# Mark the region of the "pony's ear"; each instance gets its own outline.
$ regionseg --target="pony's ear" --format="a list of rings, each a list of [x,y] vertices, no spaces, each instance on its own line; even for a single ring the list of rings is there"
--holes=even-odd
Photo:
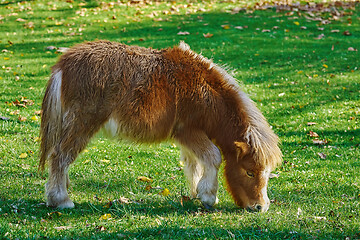
[[[249,145],[247,143],[243,142],[234,142],[235,146],[236,146],[237,156],[238,159],[247,154],[250,150]]]

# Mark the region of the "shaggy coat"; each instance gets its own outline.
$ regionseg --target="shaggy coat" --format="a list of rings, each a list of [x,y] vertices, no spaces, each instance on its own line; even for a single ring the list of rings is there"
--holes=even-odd
[[[182,159],[185,163],[185,173],[188,179],[193,197],[198,197],[206,208],[212,206],[217,202],[216,194],[218,186],[217,173],[223,157],[226,163],[225,172],[229,190],[238,205],[255,211],[266,211],[269,205],[266,189],[270,171],[281,162],[281,152],[278,146],[278,139],[263,116],[253,103],[239,88],[234,78],[209,60],[194,52],[183,42],[177,47],[160,50],[151,49],[106,41],[97,41],[78,45],[68,50],[52,68],[52,74],[47,86],[42,106],[40,169],[44,169],[45,163],[49,158],[49,180],[46,185],[47,205],[63,208],[75,206],[69,198],[66,190],[69,184],[68,171],[69,166],[84,148],[90,139],[100,128],[104,128],[110,135],[116,136],[138,142],[158,142],[170,139],[175,140],[180,145]]]

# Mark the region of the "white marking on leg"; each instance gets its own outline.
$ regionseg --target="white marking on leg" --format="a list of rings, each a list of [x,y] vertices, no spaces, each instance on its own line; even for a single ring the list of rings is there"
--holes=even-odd
[[[103,128],[106,135],[108,135],[110,137],[116,137],[118,135],[119,127],[118,122],[113,118],[109,118],[109,120],[105,123]]]
[[[218,148],[217,148],[212,142],[207,151],[203,153],[201,157],[198,159],[203,169],[203,175],[197,187],[198,196],[203,204],[211,206],[215,205],[218,201],[217,196],[216,198],[218,187],[218,182],[217,175],[221,162],[221,154]]]
[[[197,161],[196,156],[190,151],[186,150],[185,147],[181,147],[181,159],[184,163],[184,173],[187,178],[188,181],[190,186],[190,193],[192,198],[196,198],[197,196],[197,186],[202,176],[202,169],[200,165]]]

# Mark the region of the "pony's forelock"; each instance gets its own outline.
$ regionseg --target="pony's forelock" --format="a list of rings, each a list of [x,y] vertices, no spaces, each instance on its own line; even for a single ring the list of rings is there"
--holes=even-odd
[[[254,102],[242,92],[240,92],[240,97],[244,106],[247,110],[248,118],[249,123],[245,133],[245,139],[250,146],[253,150],[254,157],[257,162],[262,165],[267,166],[273,169],[277,166],[282,162],[282,154],[280,149],[278,145],[279,144],[279,140],[277,136],[273,131],[260,111],[256,107]]]

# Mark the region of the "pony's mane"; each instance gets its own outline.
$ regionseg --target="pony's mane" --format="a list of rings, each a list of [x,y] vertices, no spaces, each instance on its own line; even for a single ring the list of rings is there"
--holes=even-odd
[[[273,169],[282,162],[282,153],[278,146],[279,140],[277,136],[271,128],[263,115],[256,106],[256,105],[240,88],[236,80],[227,70],[228,67],[219,66],[200,54],[195,53],[190,49],[189,45],[182,41],[179,43],[179,48],[185,53],[191,54],[195,59],[207,65],[209,70],[212,69],[218,72],[222,76],[223,80],[227,82],[229,87],[230,87],[238,93],[239,104],[239,108],[244,109],[248,117],[247,128],[243,137],[247,143],[251,148],[253,152],[254,160],[259,164]]]

